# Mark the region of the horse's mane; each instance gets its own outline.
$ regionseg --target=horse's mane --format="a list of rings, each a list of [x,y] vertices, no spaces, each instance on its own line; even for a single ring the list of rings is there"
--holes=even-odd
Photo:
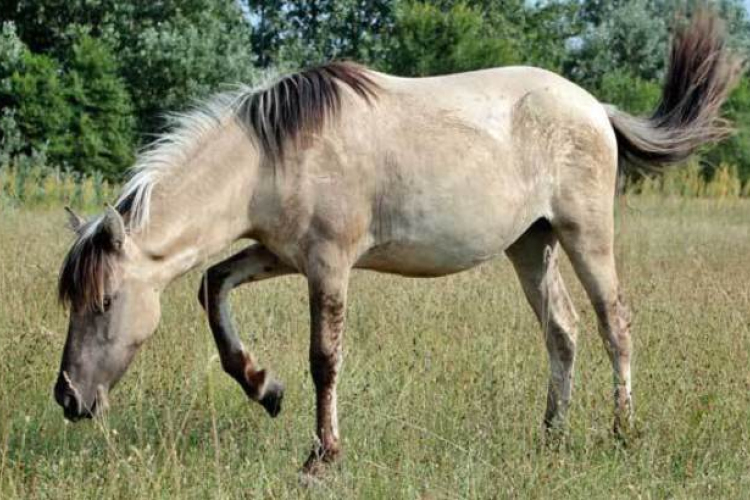
[[[148,218],[151,190],[167,170],[184,162],[204,141],[210,133],[229,120],[233,120],[248,131],[264,156],[273,162],[281,161],[288,145],[320,131],[329,119],[339,116],[342,100],[342,89],[346,87],[369,103],[376,97],[379,89],[367,68],[350,62],[333,62],[284,76],[265,86],[258,88],[243,87],[235,91],[218,94],[186,113],[169,115],[170,131],[162,135],[140,154],[130,178],[115,206],[122,213],[127,215],[128,227],[140,227]]]
[[[168,116],[169,131],[161,135],[149,146],[139,154],[131,175],[114,207],[124,216],[129,232],[143,227],[149,219],[151,195],[156,184],[169,172],[183,164],[208,138],[210,134],[226,123],[234,121],[247,130],[265,158],[274,163],[280,162],[289,146],[294,145],[321,131],[327,122],[340,114],[342,103],[342,91],[345,87],[369,104],[376,98],[379,88],[367,68],[350,62],[333,62],[284,76],[265,86],[258,88],[241,87],[237,90],[218,94],[188,112]],[[102,303],[105,280],[110,275],[115,255],[100,243],[97,237],[101,217],[86,224],[63,262],[58,283],[58,295],[61,302],[78,307],[91,307]]]
[[[240,122],[251,127],[262,146],[262,150],[273,159],[282,158],[287,144],[299,138],[301,134],[309,135],[319,132],[325,124],[328,118],[337,116],[341,106],[341,90],[343,86],[347,87],[368,103],[377,96],[378,87],[366,68],[352,63],[342,62],[335,62],[289,75],[280,79],[263,91],[254,92],[241,101],[236,113]]]

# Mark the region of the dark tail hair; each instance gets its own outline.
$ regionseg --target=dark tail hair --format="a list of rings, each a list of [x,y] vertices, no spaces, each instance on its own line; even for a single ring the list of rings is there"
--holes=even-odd
[[[607,112],[615,132],[621,157],[626,160],[626,165],[645,171],[660,172],[667,166],[686,160],[702,144],[717,142],[727,137],[733,131],[728,122],[720,118],[720,108],[738,82],[743,70],[744,61],[730,52],[726,46],[724,23],[712,11],[704,10],[696,13],[689,25],[677,29],[673,39],[669,63],[659,105],[649,118],[634,117],[611,106],[607,106]]]

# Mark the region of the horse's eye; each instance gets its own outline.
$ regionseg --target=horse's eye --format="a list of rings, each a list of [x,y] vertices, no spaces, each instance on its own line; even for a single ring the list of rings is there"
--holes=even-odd
[[[107,296],[106,295],[103,299],[102,305],[103,307],[103,311],[106,312],[108,311],[111,305],[112,300],[111,297]]]

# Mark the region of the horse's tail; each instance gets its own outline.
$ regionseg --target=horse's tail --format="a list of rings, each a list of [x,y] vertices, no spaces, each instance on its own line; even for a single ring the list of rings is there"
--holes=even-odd
[[[719,116],[721,106],[738,82],[745,62],[727,49],[724,23],[711,11],[703,11],[695,14],[689,26],[678,29],[673,39],[669,63],[659,105],[649,118],[634,117],[607,105],[607,112],[615,132],[621,156],[632,166],[658,173],[668,166],[685,160],[701,145],[722,140],[732,132],[730,124]]]

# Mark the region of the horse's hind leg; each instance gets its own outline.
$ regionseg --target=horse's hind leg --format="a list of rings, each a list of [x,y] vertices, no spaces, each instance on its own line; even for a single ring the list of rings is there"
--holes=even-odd
[[[597,197],[592,197],[586,201],[588,208],[584,210],[575,210],[579,214],[589,214],[589,217],[564,218],[555,223],[555,229],[568,256],[592,303],[598,319],[599,331],[612,364],[613,372],[615,409],[614,432],[619,436],[631,427],[632,411],[631,378],[630,367],[632,352],[630,332],[630,314],[621,296],[615,264],[614,247],[614,223],[612,197],[609,192],[599,200],[598,206],[602,209],[592,210],[591,205]]]
[[[249,397],[258,402],[274,417],[279,413],[284,390],[281,384],[270,377],[266,370],[260,369],[251,353],[245,349],[235,331],[231,319],[227,294],[234,288],[242,284],[271,278],[294,272],[293,269],[280,262],[278,258],[261,245],[256,244],[245,249],[208,269],[203,277],[198,295],[199,301],[207,313],[209,324],[219,352],[223,369],[238,382]]]
[[[576,348],[576,327],[578,318],[559,271],[558,264],[558,242],[547,220],[539,220],[517,241],[506,252],[514,266],[525,294],[542,327],[550,361],[550,375],[548,385],[547,405],[544,420],[547,430],[564,429],[566,414],[571,395]]]

